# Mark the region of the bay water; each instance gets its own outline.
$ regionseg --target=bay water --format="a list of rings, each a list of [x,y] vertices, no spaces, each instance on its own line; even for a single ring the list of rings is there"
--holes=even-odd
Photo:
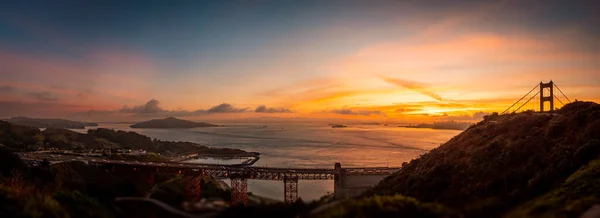
[[[462,131],[407,128],[378,125],[350,125],[345,128],[332,128],[326,124],[312,123],[269,123],[265,126],[259,123],[228,123],[222,127],[179,129],[144,129],[130,128],[128,124],[101,124],[97,127],[88,128],[106,128],[118,130],[131,131],[162,140],[177,141],[189,141],[213,147],[222,147],[235,148],[261,153],[261,158],[254,166],[301,168],[333,168],[336,162],[342,163],[342,167],[399,167],[403,162],[407,162],[447,141]],[[333,180],[300,180],[298,185],[299,195],[303,200],[314,200],[333,191]],[[258,195],[278,200],[283,200],[283,182],[279,181],[253,180],[248,180],[248,191]],[[216,161],[223,164],[240,163],[241,159]],[[191,161],[203,162],[212,161],[199,159]],[[84,132],[87,130],[78,130]]]

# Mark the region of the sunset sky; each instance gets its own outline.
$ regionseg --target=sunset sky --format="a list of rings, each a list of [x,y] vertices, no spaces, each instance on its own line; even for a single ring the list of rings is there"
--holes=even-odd
[[[0,119],[13,116],[54,117],[94,121],[122,121],[175,116],[186,119],[201,120],[228,118],[274,117],[340,118],[425,122],[440,118],[474,120],[489,112],[501,112],[541,81],[553,80],[570,99],[598,101],[600,96],[600,3],[593,0],[557,1],[512,0],[498,1],[397,0],[391,1],[308,1],[257,1],[17,1],[0,3]]]

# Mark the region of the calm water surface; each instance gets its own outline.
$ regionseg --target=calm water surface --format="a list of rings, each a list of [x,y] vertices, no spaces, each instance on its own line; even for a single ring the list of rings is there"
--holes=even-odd
[[[156,139],[176,141],[189,141],[214,147],[224,147],[237,148],[261,153],[261,158],[254,166],[263,166],[305,168],[333,168],[334,162],[340,162],[343,167],[382,166],[396,167],[440,145],[459,133],[461,131],[406,128],[371,125],[355,125],[344,128],[334,128],[321,124],[309,124],[271,123],[265,128],[261,128],[262,124],[228,124],[224,127],[184,129],[131,129],[128,124],[100,124],[99,128],[110,128],[118,130],[134,131]],[[248,191],[270,198],[283,200],[283,183],[279,181],[248,180]],[[308,181],[300,180],[299,185],[299,196],[306,200],[314,200],[329,192],[333,192],[333,181]]]

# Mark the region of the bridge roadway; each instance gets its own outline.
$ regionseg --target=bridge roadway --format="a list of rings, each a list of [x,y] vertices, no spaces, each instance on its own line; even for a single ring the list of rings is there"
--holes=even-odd
[[[269,180],[282,180],[286,177],[290,178],[294,177],[300,180],[333,180],[335,175],[340,172],[332,168],[292,168],[270,167],[243,166],[212,164],[180,163],[168,163],[146,162],[99,159],[89,159],[88,162],[104,165],[120,165],[124,166],[145,168],[149,167],[156,168],[158,172],[183,174],[188,175],[207,175],[218,178],[244,177],[248,179]],[[374,167],[366,167],[364,168],[344,168],[346,175],[384,174],[391,174],[400,168]]]
[[[125,167],[150,168],[154,168],[165,173],[174,171],[189,174],[200,174],[209,175],[218,178],[227,178],[238,175],[252,179],[267,180],[283,180],[284,176],[292,176],[297,175],[299,180],[333,180],[338,171],[332,168],[296,168],[274,167],[265,167],[247,166],[239,164],[234,165],[214,164],[183,163],[171,162],[150,162],[138,161],[116,160],[106,159],[94,157],[61,155],[61,156],[33,155],[24,154],[21,159],[41,161],[46,158],[52,161],[83,161],[89,164],[112,165]],[[364,167],[362,168],[344,168],[346,174],[391,174],[401,168],[373,167]]]
[[[298,199],[298,180],[334,180],[336,196],[349,197],[363,191],[386,176],[397,171],[401,168],[374,167],[352,168],[342,168],[337,162],[334,168],[293,168],[271,167],[260,167],[240,165],[207,164],[164,162],[152,162],[117,160],[112,160],[93,157],[78,157],[69,159],[69,157],[61,157],[56,161],[83,161],[93,165],[109,167],[115,173],[131,174],[136,173],[147,179],[152,187],[154,183],[154,174],[162,174],[181,175],[185,177],[186,184],[186,192],[195,192],[194,199],[198,199],[200,182],[199,176],[209,176],[220,179],[227,178],[231,179],[232,202],[245,204],[247,200],[247,179],[266,180],[276,180],[284,182],[284,196],[285,202],[290,203]],[[36,160],[44,159],[39,155],[24,155],[23,159]]]

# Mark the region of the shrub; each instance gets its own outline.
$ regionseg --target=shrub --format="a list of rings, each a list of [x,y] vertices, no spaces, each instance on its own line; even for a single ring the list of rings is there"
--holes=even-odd
[[[358,199],[349,199],[345,200],[322,213],[317,215],[316,217],[460,217],[460,215],[455,211],[442,205],[433,203],[422,203],[413,198],[400,195],[393,196],[375,196]]]

